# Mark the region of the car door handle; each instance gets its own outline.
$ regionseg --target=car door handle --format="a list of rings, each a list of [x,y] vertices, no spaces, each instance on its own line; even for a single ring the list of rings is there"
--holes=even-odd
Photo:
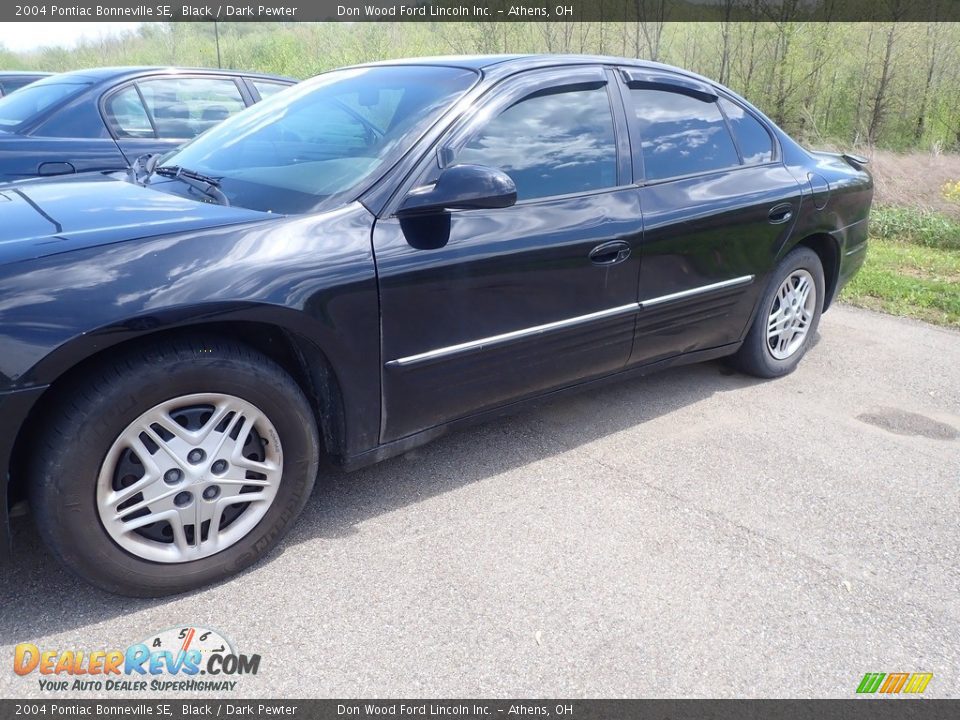
[[[52,176],[68,174],[72,174],[76,172],[75,167],[69,162],[64,161],[60,162],[45,162],[40,164],[38,168],[38,174],[41,176]]]
[[[623,241],[613,241],[599,245],[591,250],[588,257],[593,264],[598,265],[613,265],[624,261],[630,256],[631,248],[629,244]]]
[[[771,224],[781,224],[789,221],[792,217],[792,205],[785,203],[776,206],[770,209],[768,216]]]

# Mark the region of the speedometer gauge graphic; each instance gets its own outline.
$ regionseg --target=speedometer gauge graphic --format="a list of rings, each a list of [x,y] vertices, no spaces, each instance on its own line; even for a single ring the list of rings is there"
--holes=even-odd
[[[201,653],[202,660],[201,667],[212,654],[219,654],[223,655],[234,654],[232,643],[217,631],[200,626],[180,626],[164,630],[142,641],[153,651],[161,651],[165,650],[177,655],[180,651],[185,652],[193,650]]]

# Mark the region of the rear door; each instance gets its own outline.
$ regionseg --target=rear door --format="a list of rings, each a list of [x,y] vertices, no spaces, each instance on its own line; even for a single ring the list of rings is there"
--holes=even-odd
[[[773,135],[747,109],[703,83],[667,72],[630,69],[622,74],[622,85],[631,131],[635,173],[642,179],[638,190],[644,218],[643,256],[639,286],[640,309],[632,362],[652,362],[678,354],[730,344],[741,339],[780,247],[788,236],[800,205],[801,187],[782,164]]]
[[[469,163],[501,168],[515,180],[519,201],[512,208],[454,211],[406,221],[388,216],[377,221],[373,236],[381,297],[384,414],[381,441],[391,441],[438,424],[587,378],[616,372],[628,361],[634,332],[641,225],[638,196],[631,182],[627,133],[614,78],[601,66],[527,72],[506,81],[455,128],[414,184],[434,182],[442,164]]]
[[[140,155],[166,152],[177,147],[246,107],[251,100],[239,78],[224,76],[191,77],[178,75],[142,79],[123,86],[104,96],[102,110],[107,125],[128,162],[132,163]]]

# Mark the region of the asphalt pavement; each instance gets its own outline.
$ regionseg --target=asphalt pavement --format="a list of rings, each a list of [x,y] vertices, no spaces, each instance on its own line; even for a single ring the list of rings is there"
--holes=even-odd
[[[958,697],[960,688],[960,332],[841,306],[825,314],[817,342],[794,375],[769,383],[743,376],[716,362],[680,368],[548,402],[532,410],[456,433],[395,459],[353,474],[325,469],[304,515],[280,548],[264,562],[229,582],[184,596],[148,601],[119,598],[90,588],[61,569],[43,548],[28,518],[15,521],[16,561],[0,571],[0,697],[64,697],[40,691],[37,673],[21,677],[12,672],[13,647],[27,641],[47,650],[124,648],[168,627],[195,626],[219,630],[240,652],[262,656],[258,674],[239,678],[235,697],[852,697],[865,672],[933,672],[926,696]],[[139,697],[104,691],[76,697]]]

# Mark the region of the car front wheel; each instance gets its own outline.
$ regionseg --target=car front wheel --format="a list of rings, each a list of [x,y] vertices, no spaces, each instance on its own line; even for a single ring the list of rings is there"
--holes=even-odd
[[[189,590],[227,577],[254,563],[278,543],[305,505],[316,477],[320,444],[311,407],[296,382],[270,358],[228,341],[197,340],[181,340],[125,354],[73,382],[52,412],[51,423],[40,445],[30,489],[31,506],[41,535],[65,565],[87,581],[109,591],[134,596],[160,596]]]
[[[793,371],[808,349],[816,333],[822,311],[825,285],[822,263],[814,251],[806,247],[798,247],[782,259],[773,272],[752,325],[741,348],[733,357],[733,364],[746,373],[765,378],[780,377]]]

